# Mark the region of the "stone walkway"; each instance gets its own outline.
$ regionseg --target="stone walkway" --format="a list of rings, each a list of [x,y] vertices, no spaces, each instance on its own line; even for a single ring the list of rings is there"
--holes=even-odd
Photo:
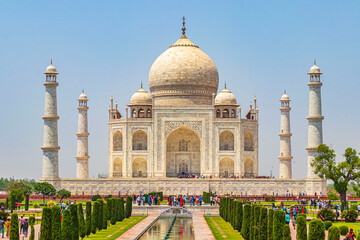
[[[134,239],[146,228],[157,218],[159,217],[159,214],[155,214],[157,215],[150,215],[140,222],[127,231],[118,238],[115,240],[132,240]]]
[[[38,224],[34,226],[35,234],[35,239],[37,239],[40,237],[38,236],[40,233],[40,228],[41,224]],[[23,234],[20,234],[20,240],[24,240],[22,239],[26,240],[29,239],[31,230],[30,226],[29,228],[28,235],[26,238]],[[1,235],[0,236],[1,239],[10,239],[6,237],[6,233],[5,232],[4,237],[5,238],[1,238]]]
[[[215,238],[212,233],[212,232],[207,223],[203,215],[198,214],[194,214],[193,217],[193,224],[195,240],[215,240]]]
[[[296,240],[296,234],[297,236],[296,232],[297,230],[296,228],[294,229],[292,225],[292,223],[290,223],[289,227],[290,225],[290,229],[291,235],[292,240]],[[327,239],[328,235],[328,231],[325,231],[325,239]],[[309,225],[307,225],[307,230],[309,234]]]

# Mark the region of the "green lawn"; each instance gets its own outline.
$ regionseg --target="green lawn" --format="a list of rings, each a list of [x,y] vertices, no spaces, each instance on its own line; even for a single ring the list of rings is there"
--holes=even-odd
[[[343,226],[347,226],[349,229],[350,231],[350,228],[353,228],[354,231],[355,233],[357,237],[360,232],[360,224],[359,222],[355,223],[351,223],[339,222],[333,222],[333,225],[331,226],[336,226],[338,227]]]
[[[120,236],[139,222],[146,218],[146,216],[133,216],[128,219],[123,220],[122,222],[118,222],[114,225],[110,225],[107,229],[96,233],[97,234],[92,234],[88,237],[84,238],[85,239],[103,239],[114,240]]]
[[[223,218],[219,217],[205,217],[205,219],[211,230],[213,234],[216,239],[230,239],[235,240],[240,239],[238,240],[243,240],[243,238],[238,231],[234,230],[230,223],[224,221]]]

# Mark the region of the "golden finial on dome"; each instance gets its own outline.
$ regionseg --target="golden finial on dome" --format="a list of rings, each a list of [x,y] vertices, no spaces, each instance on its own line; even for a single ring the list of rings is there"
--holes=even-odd
[[[141,80],[141,89],[143,89],[143,82]]]
[[[316,65],[316,59],[314,59],[314,65]]]
[[[52,58],[51,60],[51,66],[52,64]]]
[[[185,33],[186,29],[185,24],[185,18],[183,15],[182,21],[183,19],[182,24],[183,24],[182,31],[182,37],[180,38],[186,38]]]
[[[225,80],[224,89],[227,89],[226,81]]]

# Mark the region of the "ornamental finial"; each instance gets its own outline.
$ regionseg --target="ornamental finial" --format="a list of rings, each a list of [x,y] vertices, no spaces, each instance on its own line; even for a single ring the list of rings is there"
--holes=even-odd
[[[51,60],[51,66],[52,64],[52,58]]]
[[[316,65],[316,59],[314,59],[314,65]]]
[[[182,20],[183,20],[182,23],[183,24],[182,31],[182,37],[185,37],[185,33],[186,29],[185,24],[185,18],[183,15]]]
[[[141,89],[143,89],[143,82],[141,80]]]
[[[225,80],[224,88],[227,89],[226,81]]]

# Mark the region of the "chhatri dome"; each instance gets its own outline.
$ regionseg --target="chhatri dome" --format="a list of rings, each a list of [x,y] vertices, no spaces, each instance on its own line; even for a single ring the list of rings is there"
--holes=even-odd
[[[226,82],[225,84],[225,88],[220,92],[216,95],[215,100],[215,105],[237,105],[237,103],[235,95],[230,91],[226,88]]]
[[[288,95],[287,96],[286,91],[284,91],[284,93],[281,98],[280,100],[283,101],[290,101],[290,99]]]
[[[323,74],[320,72],[320,68],[316,65],[316,60],[314,60],[314,64],[310,69],[309,73],[307,74]]]
[[[149,73],[149,87],[154,100],[154,105],[212,105],[212,95],[217,93],[219,78],[217,67],[208,55],[207,55],[186,37],[185,32],[185,22],[183,17],[183,34],[179,40],[172,45],[154,61]]]
[[[144,91],[143,87],[141,83],[141,88],[136,92],[132,95],[130,102],[131,105],[151,105],[152,103],[152,98],[150,94],[145,90]]]
[[[46,69],[45,75],[46,74],[58,74],[55,67],[52,63],[52,59],[51,58],[51,63]]]
[[[87,101],[87,99],[88,101],[87,96],[84,92],[84,90],[83,90],[78,99],[78,100]]]

